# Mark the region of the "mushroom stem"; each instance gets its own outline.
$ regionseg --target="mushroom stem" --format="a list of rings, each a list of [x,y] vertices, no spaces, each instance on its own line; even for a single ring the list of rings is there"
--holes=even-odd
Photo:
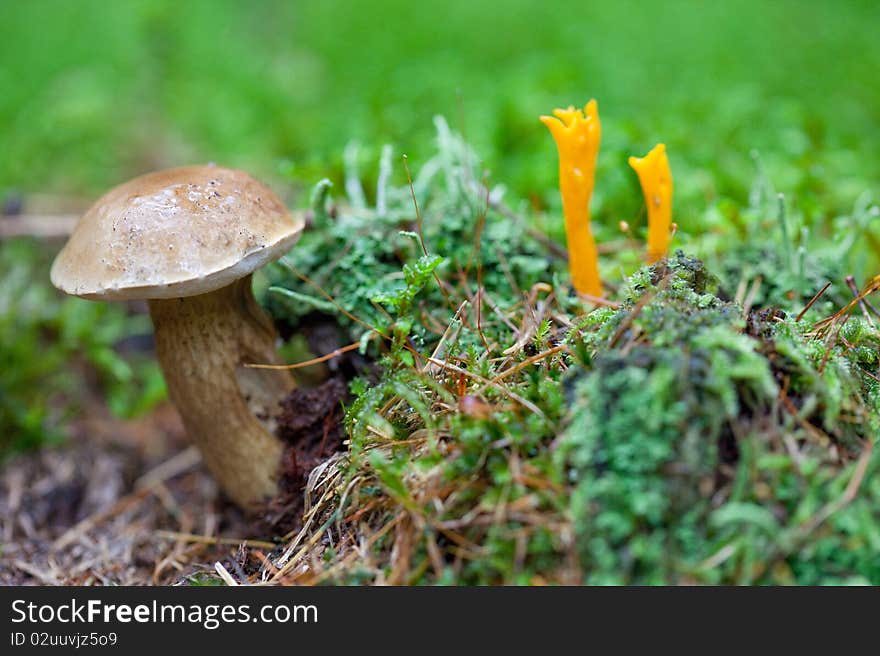
[[[211,292],[183,298],[151,299],[149,305],[155,332],[157,355],[163,370],[170,397],[180,413],[187,432],[202,452],[206,464],[228,496],[241,506],[250,507],[276,494],[284,445],[274,433],[271,416],[281,398],[296,386],[288,371],[245,369],[245,363],[279,363],[275,347],[276,333],[270,320],[256,303],[251,290],[251,279],[249,275],[227,286]]]

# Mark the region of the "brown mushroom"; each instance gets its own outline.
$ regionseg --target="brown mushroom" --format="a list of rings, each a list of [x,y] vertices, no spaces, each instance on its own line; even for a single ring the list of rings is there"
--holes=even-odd
[[[84,215],[53,264],[50,279],[61,291],[93,300],[148,299],[158,354],[171,398],[182,417],[187,432],[201,450],[204,460],[228,496],[243,507],[251,507],[276,493],[284,445],[275,435],[270,417],[279,400],[296,386],[287,371],[247,369],[245,363],[277,363],[275,329],[257,304],[251,290],[251,272],[289,251],[303,229],[303,221],[294,219],[273,191],[243,172],[214,166],[191,166],[146,174],[108,191]]]

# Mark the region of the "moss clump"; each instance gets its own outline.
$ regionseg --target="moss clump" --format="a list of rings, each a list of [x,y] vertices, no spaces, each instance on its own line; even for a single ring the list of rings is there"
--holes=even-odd
[[[382,202],[369,209],[357,193],[291,263],[317,285],[277,270],[274,311],[295,324],[304,318],[284,297],[311,298],[315,309],[337,320],[354,338],[373,334],[373,374],[351,381],[354,399],[344,414],[350,449],[310,478],[308,523],[294,543],[314,545],[307,580],[358,583],[759,583],[880,581],[876,524],[880,487],[868,476],[878,466],[871,447],[880,413],[873,328],[839,318],[818,325],[820,305],[798,322],[789,305],[752,303],[747,312],[697,258],[678,253],[662,263],[633,272],[614,296],[615,306],[588,311],[548,269],[549,257],[491,201],[481,242],[478,236],[486,201],[474,160],[440,123],[440,152],[416,178],[414,190],[422,215],[421,236],[408,187],[376,193]],[[297,560],[289,560],[274,578],[297,580]]]
[[[586,329],[597,352],[590,369],[575,373],[571,420],[559,451],[574,491],[571,506],[581,563],[589,582],[644,583],[675,582],[701,575],[700,564],[711,556],[719,539],[734,536],[718,529],[718,517],[738,516],[738,523],[762,522],[779,532],[801,512],[802,495],[822,495],[823,486],[814,480],[815,488],[803,480],[802,461],[829,479],[862,451],[863,440],[876,435],[877,385],[850,349],[827,345],[780,312],[757,312],[745,320],[739,307],[712,294],[717,284],[698,261],[679,253],[663,265],[641,271],[630,280],[622,307]],[[722,579],[731,583],[746,575],[749,581],[770,580],[763,574],[738,572],[731,564]],[[864,330],[853,328],[847,332],[861,336]]]

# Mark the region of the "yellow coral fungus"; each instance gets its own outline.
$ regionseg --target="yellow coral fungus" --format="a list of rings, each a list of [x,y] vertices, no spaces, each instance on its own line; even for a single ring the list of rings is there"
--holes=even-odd
[[[655,263],[667,254],[671,239],[671,224],[673,181],[666,152],[665,144],[657,144],[644,158],[630,157],[628,162],[638,175],[648,211],[648,263]]]
[[[593,192],[595,167],[601,136],[601,130],[596,101],[592,99],[582,111],[573,107],[553,110],[555,117],[541,115],[540,120],[548,127],[556,143],[559,156],[559,175],[571,275],[574,287],[579,293],[596,297],[603,296],[598,266],[598,255],[595,242],[591,232],[589,203]]]

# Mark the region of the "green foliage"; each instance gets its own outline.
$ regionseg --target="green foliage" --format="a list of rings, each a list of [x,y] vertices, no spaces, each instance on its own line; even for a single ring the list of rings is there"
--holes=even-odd
[[[615,294],[620,304],[572,316],[580,304],[558,283],[553,264],[491,197],[484,224],[480,201],[487,191],[472,183],[480,166],[439,122],[438,153],[422,167],[412,186],[422,221],[419,225],[408,186],[377,191],[378,205],[370,208],[354,171],[347,179],[348,202],[327,208],[325,183],[316,190],[315,230],[272,276],[270,303],[279,319],[295,322],[313,310],[332,315],[356,336],[377,334],[378,373],[351,383],[355,398],[346,411],[349,483],[334,518],[365,513],[378,536],[371,549],[373,564],[340,569],[347,551],[339,548],[326,561],[336,581],[459,584],[559,582],[622,583],[726,583],[880,581],[870,553],[875,517],[864,504],[842,500],[842,488],[875,466],[867,442],[878,433],[877,330],[856,317],[843,324],[839,339],[773,304],[801,308],[812,284],[830,271],[817,266],[813,278],[787,277],[764,297],[753,293],[748,313],[698,259],[679,252],[659,264],[634,271]],[[492,319],[475,325],[475,242],[480,244],[483,290],[495,307]],[[757,250],[737,250],[740,265],[764,267]],[[763,251],[782,261],[786,249],[780,241],[767,241]],[[844,531],[831,523],[859,509]],[[386,149],[379,178],[387,181],[391,168]],[[821,554],[813,550],[815,534],[829,540]],[[855,542],[863,551],[841,555]],[[294,294],[300,305],[280,303]]]
[[[502,204],[503,188],[488,188],[481,182],[479,159],[461,138],[451,133],[443,118],[435,119],[438,152],[420,167],[410,188],[400,166],[394,169],[390,148],[384,150],[373,207],[368,207],[358,169],[351,163],[345,184],[346,198],[334,206],[335,217],[327,216],[328,186],[321,181],[313,194],[314,228],[305,233],[298,244],[282,261],[265,269],[270,284],[265,301],[272,314],[296,327],[303,318],[317,312],[334,316],[357,340],[365,331],[413,339],[417,346],[434,344],[455,308],[440,280],[449,288],[461,287],[467,298],[475,293],[478,279],[502,311],[518,300],[518,289],[527,289],[546,274],[549,256],[529,234],[523,219],[509,216]],[[420,321],[411,321],[420,312],[428,315]],[[395,169],[402,184],[392,184]]]
[[[141,414],[164,396],[164,385],[157,367],[150,358],[122,357],[114,348],[121,338],[151,330],[146,316],[130,317],[121,306],[60,296],[50,285],[45,276],[47,263],[36,243],[25,240],[12,240],[0,245],[0,345],[0,457],[21,450],[60,440],[64,433],[64,424],[90,392],[106,394],[113,413],[125,417]]]
[[[571,353],[522,370],[499,386],[482,383],[500,373],[474,327],[454,319],[446,333],[455,337],[444,345],[444,359],[467,374],[466,396],[460,397],[462,376],[423,363],[425,350],[435,347],[438,331],[427,329],[427,316],[448,317],[468,286],[447,285],[451,298],[444,298],[431,277],[463,270],[465,248],[448,239],[451,256],[419,256],[419,234],[405,234],[412,260],[385,264],[402,268],[403,284],[370,297],[386,309],[371,316],[392,341],[377,382],[355,381],[355,399],[346,412],[352,481],[363,481],[339,512],[380,504],[383,522],[402,512],[422,527],[404,582],[469,583],[527,583],[545,579],[599,583],[722,583],[879,581],[880,573],[870,556],[873,515],[863,503],[841,503],[842,490],[861,466],[875,466],[862,445],[878,431],[878,386],[873,376],[877,330],[857,318],[844,325],[840,341],[830,340],[779,310],[757,309],[745,316],[741,306],[724,297],[721,286],[698,259],[681,254],[630,275],[620,292],[620,307],[591,311],[565,333],[548,317],[538,322],[529,343],[533,352],[565,342]],[[318,271],[304,270],[339,292],[348,281],[344,273],[322,273],[319,257],[360,248],[352,230],[339,230],[347,242],[309,249]],[[422,203],[425,235],[450,221],[442,214],[468,205],[449,199]],[[505,276],[485,277],[486,294],[512,313],[516,298]],[[449,536],[443,526],[457,526],[455,543],[470,545],[467,557],[447,559],[439,570],[431,548],[445,552]],[[388,537],[373,546],[385,576],[394,576],[396,543]],[[512,339],[499,321],[483,336],[498,350]],[[360,568],[346,574],[349,583],[373,581],[377,573]],[[468,194],[467,187],[446,179],[445,195]],[[813,549],[813,533],[821,530],[828,542],[821,554]],[[842,518],[857,512],[845,530],[829,528]],[[854,540],[864,551],[841,555]],[[488,213],[486,234],[501,220]],[[341,226],[349,222],[344,206],[335,220]],[[400,335],[420,337],[405,348]],[[525,349],[514,352],[514,361],[528,357]],[[440,137],[440,159],[450,144]],[[396,196],[401,204],[411,201],[403,191]],[[457,169],[458,179],[468,179],[467,169]],[[571,300],[563,295],[559,305],[570,308]],[[509,511],[526,506],[530,514]]]
[[[190,576],[186,579],[187,585],[195,587],[216,587],[226,585],[223,579],[213,573],[205,572],[201,572]]]
[[[219,161],[271,178],[278,162],[301,183],[328,175],[339,185],[343,179],[342,147],[353,139],[362,139],[361,163],[378,157],[382,143],[390,142],[422,161],[431,150],[431,115],[442,113],[484,154],[492,171],[525,198],[558,211],[553,143],[535,118],[553,108],[598,98],[604,127],[594,211],[601,242],[615,238],[618,219],[625,218],[639,232],[644,228],[635,178],[625,160],[662,140],[667,144],[676,181],[676,212],[680,236],[739,225],[734,211],[749,191],[753,170],[752,149],[760,150],[768,177],[796,201],[812,227],[845,210],[866,188],[878,193],[880,133],[875,112],[880,96],[874,77],[880,62],[880,45],[874,37],[876,10],[872,3],[814,0],[806,13],[797,0],[702,3],[589,2],[554,10],[532,0],[478,2],[451,0],[440,15],[403,0],[384,0],[356,6],[343,0],[296,4],[273,0],[254,6],[230,0],[143,0],[133,3],[81,2],[7,2],[0,5],[0,136],[5,156],[0,164],[0,191],[11,188],[93,195],[148,168],[184,162]]]
[[[877,270],[878,116],[880,87],[873,83],[880,60],[872,3],[815,2],[806,13],[797,2],[584,3],[561,12],[527,0],[450,3],[441,19],[412,3],[391,0],[354,9],[335,0],[311,4],[149,0],[133,3],[79,2],[0,5],[0,143],[0,193],[15,189],[92,195],[142,170],[187,161],[218,161],[302,185],[326,174],[314,193],[312,227],[284,262],[269,269],[265,301],[276,318],[295,331],[320,314],[332,317],[376,362],[376,372],[351,384],[355,397],[345,416],[351,445],[347,494],[335,512],[359,512],[376,531],[398,522],[369,546],[375,562],[340,571],[348,582],[519,583],[541,582],[880,583],[877,456],[867,447],[878,434],[878,330],[858,316],[820,331],[813,324],[850,301],[845,274],[860,282]],[[75,408],[96,385],[119,414],[138,413],[163,394],[156,365],[117,354],[119,338],[148,329],[117,306],[57,298],[45,281],[46,262],[24,241],[0,246],[0,454],[56,439]],[[532,227],[563,243],[553,145],[535,116],[598,97],[604,127],[592,216],[598,243],[612,247],[624,218],[637,239],[645,234],[643,203],[625,159],[662,140],[668,145],[675,179],[676,246],[708,263],[678,254],[665,266],[641,268],[638,248],[615,248],[600,260],[606,281],[625,281],[612,306],[576,316],[583,308],[565,286],[564,263],[529,236]],[[438,112],[451,116],[523,202],[506,203],[475,155],[439,118],[432,133],[428,117]],[[411,189],[388,141],[405,147],[418,167]],[[799,323],[793,318],[829,280],[833,284]],[[344,562],[345,550],[326,550],[328,568]]]
[[[423,289],[433,275],[436,268],[442,263],[443,259],[439,256],[424,255],[414,263],[407,263],[403,265],[403,274],[405,285],[391,292],[379,294],[372,299],[374,303],[380,304],[399,316],[408,316],[411,312],[416,295]]]
[[[830,240],[816,227],[807,226],[804,212],[776,193],[761,166],[752,187],[749,206],[740,213],[739,220],[748,228],[743,239],[731,243],[728,239],[712,262],[719,272],[726,295],[759,307],[775,306],[797,314],[827,283],[832,283],[813,310],[813,316],[821,316],[846,303],[852,296],[844,283],[847,273],[858,272],[862,275],[871,270],[866,263],[866,249],[857,250],[856,245],[870,234],[871,224],[880,211],[867,192],[859,197],[851,214],[838,216],[834,222],[836,235]]]
[[[860,561],[858,574],[873,582],[880,581],[880,567],[870,565],[870,555],[840,558],[830,551],[820,555],[802,552],[798,539],[822,504],[832,504],[854,472],[851,462],[877,433],[877,383],[845,345],[829,348],[797,323],[768,312],[743,321],[737,306],[706,293],[708,279],[699,262],[678,254],[667,263],[637,273],[626,288],[643,296],[626,298],[622,308],[588,329],[596,334],[593,367],[576,374],[572,416],[558,455],[574,488],[571,505],[581,564],[589,583],[739,583],[836,582],[834,572],[847,571],[842,562]],[[865,330],[859,325],[846,332],[862,340]],[[799,579],[796,570],[805,567],[812,571],[809,580]],[[842,549],[850,536],[837,534],[833,541]],[[862,521],[856,531],[874,531]]]

